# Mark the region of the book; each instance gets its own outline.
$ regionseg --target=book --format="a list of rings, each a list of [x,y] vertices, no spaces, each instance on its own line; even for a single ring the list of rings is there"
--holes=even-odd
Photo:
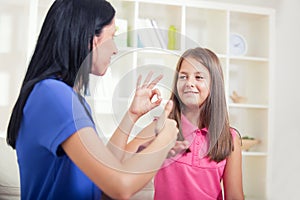
[[[137,34],[138,46],[139,48],[148,47],[153,47],[166,49],[166,45],[167,45],[163,36],[160,29],[158,28],[157,23],[154,19],[144,18],[146,19],[140,18],[137,21]]]
[[[163,33],[164,31],[158,28],[158,26],[156,20],[152,19],[150,19],[152,26],[154,29],[157,37],[160,43],[161,48],[166,49],[167,49],[166,39],[164,37]]]

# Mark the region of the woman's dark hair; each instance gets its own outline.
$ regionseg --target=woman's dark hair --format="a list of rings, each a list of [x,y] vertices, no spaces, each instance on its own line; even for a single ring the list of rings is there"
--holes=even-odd
[[[181,113],[183,104],[180,99],[178,93],[177,88],[178,74],[177,74],[180,70],[183,60],[189,61],[189,59],[194,59],[198,62],[205,66],[208,70],[210,75],[211,80],[210,87],[210,92],[205,102],[201,105],[201,109],[199,119],[199,128],[208,128],[209,147],[207,154],[210,159],[219,162],[225,159],[230,154],[233,149],[233,144],[229,123],[226,101],[222,68],[219,60],[215,53],[214,53],[208,49],[198,47],[193,49],[188,49],[180,58],[177,64],[175,77],[174,80],[173,91],[171,98],[174,103],[174,108],[170,114],[170,118],[175,119],[178,123],[180,132],[177,140],[184,140],[181,127]]]
[[[109,2],[102,0],[56,0],[49,9],[41,29],[36,46],[23,81],[18,98],[14,106],[10,119],[7,132],[7,143],[13,148],[15,148],[17,138],[23,115],[23,109],[29,95],[36,83],[50,77],[56,77],[71,87],[73,87],[77,78],[80,81],[78,93],[83,91],[86,95],[89,79],[89,73],[91,68],[92,55],[89,62],[85,61],[83,67],[82,65],[89,53],[92,53],[93,41],[94,36],[100,36],[103,27],[111,23],[115,15],[115,11]]]

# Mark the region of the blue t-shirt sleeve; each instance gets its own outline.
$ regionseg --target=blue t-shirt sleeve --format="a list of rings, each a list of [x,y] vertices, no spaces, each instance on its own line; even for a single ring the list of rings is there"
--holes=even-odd
[[[39,143],[50,151],[55,155],[59,155],[63,152],[60,146],[65,140],[77,131],[85,127],[94,127],[94,125],[82,103],[80,102],[78,97],[71,87],[60,81],[51,79],[47,79],[37,84],[32,93],[30,98],[27,103],[30,110],[27,115],[29,119],[36,122],[35,132],[39,134],[36,139]]]

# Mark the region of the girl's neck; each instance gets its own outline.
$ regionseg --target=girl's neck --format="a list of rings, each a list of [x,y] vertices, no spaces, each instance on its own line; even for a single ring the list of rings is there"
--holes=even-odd
[[[194,109],[183,109],[182,112],[185,117],[194,125],[198,127],[199,126],[200,116],[200,109],[196,109],[198,108]]]

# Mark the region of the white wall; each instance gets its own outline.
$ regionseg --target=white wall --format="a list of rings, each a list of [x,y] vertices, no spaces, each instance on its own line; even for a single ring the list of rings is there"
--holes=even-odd
[[[274,118],[275,124],[274,129],[275,137],[273,138],[272,165],[272,169],[271,174],[273,179],[270,184],[271,192],[271,199],[277,200],[286,199],[299,199],[300,193],[299,187],[300,173],[300,162],[299,155],[295,153],[300,152],[298,148],[300,145],[300,131],[298,126],[300,125],[300,90],[297,86],[299,81],[300,69],[299,61],[300,31],[300,0],[283,0],[277,3],[277,22],[276,30],[277,38],[276,59],[275,80],[274,87],[275,91],[274,100],[275,107]]]

